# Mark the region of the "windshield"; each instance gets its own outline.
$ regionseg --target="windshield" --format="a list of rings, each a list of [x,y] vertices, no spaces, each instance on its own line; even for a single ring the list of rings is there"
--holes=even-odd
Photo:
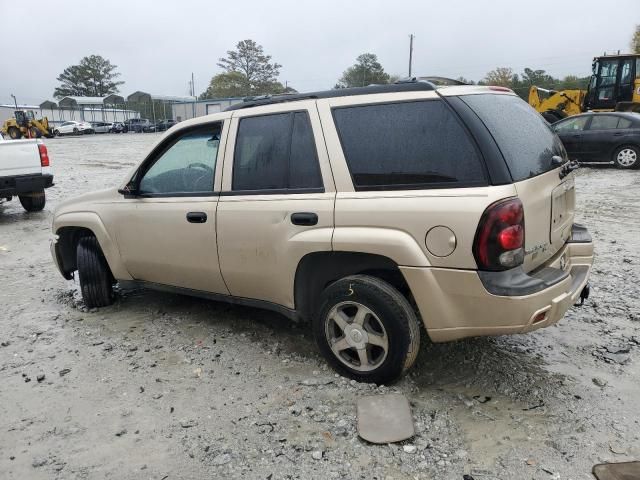
[[[566,158],[566,154],[561,142],[540,114],[518,97],[513,95],[481,94],[474,94],[461,97],[475,112],[492,134],[504,157],[514,182],[540,175],[556,167],[552,163],[552,157],[556,155]]]

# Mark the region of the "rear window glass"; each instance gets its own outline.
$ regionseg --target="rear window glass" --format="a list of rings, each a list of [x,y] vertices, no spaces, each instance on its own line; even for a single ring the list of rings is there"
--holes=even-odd
[[[379,190],[466,186],[486,184],[486,179],[479,155],[468,134],[448,107],[440,100],[398,103],[335,108],[333,114],[345,156],[356,190]]]
[[[517,96],[509,95],[485,94],[476,94],[459,97],[472,108],[487,127],[496,141],[506,161],[514,182],[533,177],[555,168],[552,164],[551,158],[555,155],[565,157],[564,149],[559,139],[540,114]]]

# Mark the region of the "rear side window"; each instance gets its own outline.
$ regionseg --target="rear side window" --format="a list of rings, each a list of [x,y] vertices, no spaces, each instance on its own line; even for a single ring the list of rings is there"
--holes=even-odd
[[[540,114],[518,97],[513,95],[485,94],[473,94],[459,97],[473,109],[486,126],[493,136],[504,157],[514,182],[533,177],[546,172],[556,167],[552,165],[551,158],[555,155],[565,157],[564,149],[559,139]]]
[[[487,184],[482,163],[475,147],[468,134],[448,107],[440,100],[335,108],[333,114],[345,156],[356,190],[379,190],[466,186]]]
[[[232,190],[281,190],[322,189],[322,182],[312,129],[307,112],[289,112],[285,113],[244,118],[240,120],[235,147]]]
[[[616,129],[618,126],[618,122],[619,118],[615,116],[607,115],[594,115],[591,124],[589,128],[591,130],[601,130]]]
[[[630,120],[625,118],[620,118],[618,123],[617,128],[622,129],[627,129],[632,127],[632,123],[634,123]]]

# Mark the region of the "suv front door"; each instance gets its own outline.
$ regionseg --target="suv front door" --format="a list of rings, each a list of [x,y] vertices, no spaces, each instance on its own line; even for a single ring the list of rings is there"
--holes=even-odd
[[[125,266],[134,279],[153,283],[223,294],[228,293],[221,276],[218,259],[216,239],[216,208],[221,177],[218,159],[222,157],[229,122],[216,122],[192,129],[181,130],[157,147],[146,162],[141,166],[133,180],[134,195],[130,195],[129,202],[123,202],[123,212],[117,220],[117,240]]]
[[[223,176],[223,186],[218,207],[218,243],[222,273],[231,295],[268,301],[294,309],[294,279],[299,260],[308,253],[331,250],[335,190],[318,116],[314,101],[299,102],[293,112],[290,105],[275,105],[250,111],[237,110],[233,113]]]

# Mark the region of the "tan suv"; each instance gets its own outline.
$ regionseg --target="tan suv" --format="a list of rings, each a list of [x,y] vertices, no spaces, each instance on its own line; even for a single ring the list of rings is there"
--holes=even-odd
[[[575,199],[573,169],[560,142],[540,115],[507,89],[496,87],[456,86],[438,88],[427,82],[406,83],[257,99],[236,105],[227,111],[183,122],[168,131],[121,187],[84,195],[59,205],[54,217],[52,253],[63,276],[70,280],[77,269],[82,293],[88,308],[111,304],[114,284],[131,284],[272,309],[292,318],[309,318],[321,352],[338,372],[359,380],[377,382],[391,381],[411,366],[419,350],[421,323],[434,343],[474,336],[528,332],[557,322],[573,304],[588,293],[587,283],[593,259],[593,245],[586,229],[573,223]]]

